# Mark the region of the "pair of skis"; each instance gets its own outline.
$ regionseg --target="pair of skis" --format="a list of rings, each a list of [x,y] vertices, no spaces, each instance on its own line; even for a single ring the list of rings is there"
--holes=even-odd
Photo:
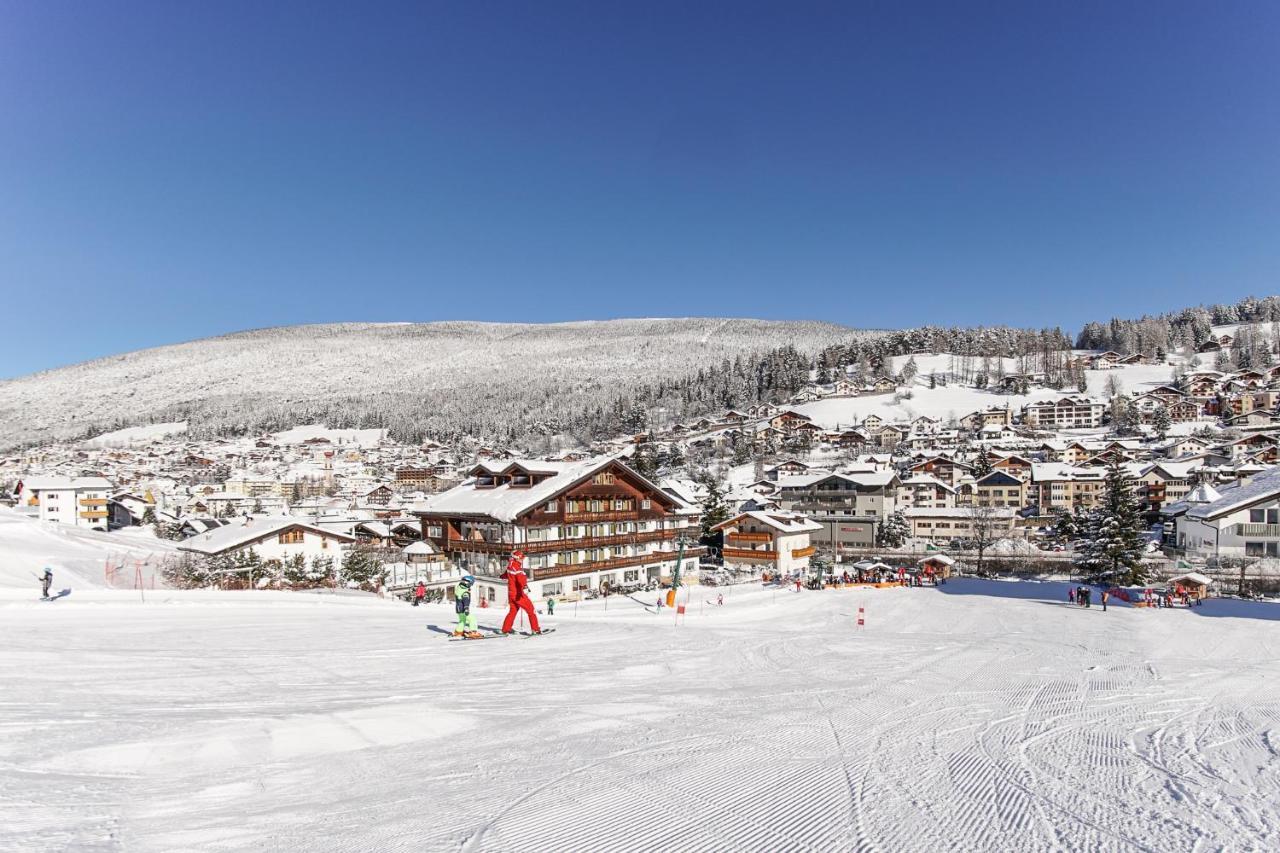
[[[473,641],[514,636],[518,636],[525,638],[538,636],[554,632],[556,628],[548,628],[536,633],[532,632],[513,632],[510,634],[500,633],[490,633],[475,637],[457,636],[452,635],[447,638],[449,642],[469,641]]]

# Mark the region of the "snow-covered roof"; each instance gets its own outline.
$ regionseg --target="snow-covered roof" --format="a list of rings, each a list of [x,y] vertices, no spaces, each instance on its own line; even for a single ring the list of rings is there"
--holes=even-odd
[[[952,558],[942,554],[934,554],[922,558],[916,561],[919,564],[930,562],[938,562],[947,565],[953,565],[956,561]]]
[[[213,555],[236,549],[294,527],[300,527],[318,534],[349,542],[356,541],[353,536],[316,526],[303,519],[286,516],[264,517],[256,516],[248,518],[244,523],[234,523],[199,534],[181,542],[177,547],[181,550]]]
[[[1186,514],[1190,517],[1204,519],[1213,519],[1260,501],[1280,495],[1280,468],[1272,468],[1256,475],[1251,481],[1224,490],[1218,500],[1193,506]]]
[[[429,542],[425,540],[420,540],[411,543],[403,548],[402,552],[407,555],[434,555],[440,552]]]
[[[815,473],[811,472],[803,475],[779,477],[778,484],[780,488],[804,488],[833,477],[837,477],[861,486],[872,487],[883,487],[889,485],[896,476],[896,471],[864,471],[841,473],[826,471]]]
[[[1105,478],[1106,470],[1099,468],[1088,468],[1075,466],[1068,463],[1047,462],[1043,463],[1033,463],[1031,467],[1031,477],[1033,482],[1037,482],[1057,480],[1100,480]]]
[[[1213,582],[1209,577],[1197,572],[1189,572],[1169,579],[1169,583],[1176,583],[1182,581],[1207,586]]]
[[[492,487],[477,488],[477,479],[473,477],[445,492],[431,497],[414,508],[413,512],[452,515],[484,516],[502,522],[511,522],[523,514],[613,463],[623,464],[614,456],[602,456],[570,463],[516,460],[506,461],[499,467],[483,463],[479,465],[494,473],[502,472],[514,465],[536,473],[551,473],[549,477],[531,486],[516,486],[506,483]],[[632,470],[628,469],[637,479],[668,500],[673,496]]]
[[[23,491],[32,492],[46,490],[54,490],[75,489],[79,490],[90,489],[113,489],[113,484],[104,477],[36,477],[23,480]]]
[[[806,532],[815,532],[823,529],[822,525],[803,516],[792,513],[779,512],[747,511],[718,525],[714,529],[722,529],[732,526],[739,526],[743,520],[749,518],[774,529],[784,534],[792,534]]]

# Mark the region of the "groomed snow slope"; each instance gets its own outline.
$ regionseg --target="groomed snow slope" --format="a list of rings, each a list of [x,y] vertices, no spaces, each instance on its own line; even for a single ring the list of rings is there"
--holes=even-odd
[[[139,604],[127,593],[104,592],[50,604],[0,599],[0,849],[13,850],[593,851],[1090,850],[1276,849],[1280,842],[1280,662],[1280,623],[1274,606],[1213,603],[1194,611],[1082,610],[1064,604],[1064,586],[955,581],[940,589],[801,592],[735,588],[721,609],[701,604],[717,591],[697,589],[685,627],[623,598],[560,609],[552,636],[450,643],[427,627],[451,621],[451,608],[284,593],[169,593]],[[853,627],[857,605],[867,606],[867,628]]]
[[[0,507],[0,589],[9,588],[36,590],[39,585],[38,576],[46,565],[54,570],[54,588],[79,590],[104,586],[106,561],[111,560],[114,566],[127,561],[131,572],[139,561],[148,564],[145,573],[149,583],[153,568],[165,557],[176,554],[176,543],[155,538],[149,529],[135,528],[108,533],[39,521],[33,517]]]

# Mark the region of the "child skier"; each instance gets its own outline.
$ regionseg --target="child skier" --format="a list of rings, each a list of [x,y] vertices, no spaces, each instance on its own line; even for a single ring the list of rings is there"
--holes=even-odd
[[[51,568],[46,566],[43,574],[41,578],[42,584],[42,599],[49,599],[53,576]]]
[[[474,576],[466,575],[454,587],[455,603],[455,608],[457,615],[457,625],[452,636],[473,639],[481,638],[485,635],[478,632],[474,615],[470,613],[470,593],[475,580]]]
[[[508,594],[509,610],[502,626],[502,634],[513,634],[513,627],[518,611],[523,610],[527,615],[530,622],[531,630],[535,635],[541,633],[535,610],[528,592],[528,579],[523,567],[524,553],[516,549],[513,553],[506,570],[500,576],[508,582]]]
[[[420,580],[414,589],[413,598],[413,606],[419,606],[425,597],[426,591],[424,582]]]

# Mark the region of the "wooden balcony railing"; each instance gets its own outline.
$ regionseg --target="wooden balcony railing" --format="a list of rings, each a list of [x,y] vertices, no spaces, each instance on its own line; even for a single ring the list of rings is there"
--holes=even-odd
[[[613,559],[544,567],[531,569],[532,579],[535,582],[600,571],[609,571],[637,566],[656,565],[660,563],[674,561],[677,556],[677,551],[657,551],[646,554]],[[684,555],[685,559],[703,556],[708,549],[699,547],[685,549]]]
[[[811,545],[807,547],[799,549],[792,549],[791,553],[792,559],[799,559],[811,556],[816,553],[816,546]]]
[[[106,518],[109,513],[105,510],[89,510],[80,512],[79,514],[81,518],[90,519],[95,519]]]
[[[451,539],[441,544],[442,550],[500,554],[508,554],[517,547],[527,554],[537,554],[571,550],[641,544],[675,539],[676,530],[657,530],[606,536],[578,537],[520,543],[474,541],[463,539]]]
[[[777,561],[778,552],[774,550],[741,549],[725,547],[722,552],[725,559]]]
[[[107,498],[82,498],[78,500],[80,505],[88,507],[105,505],[107,501]]]
[[[578,512],[566,512],[563,517],[565,523],[585,523],[609,521],[635,521],[641,518],[640,510],[624,511]]]
[[[768,543],[773,541],[772,534],[765,532],[753,532],[736,531],[726,534],[726,540],[735,540],[747,542],[757,542]]]

